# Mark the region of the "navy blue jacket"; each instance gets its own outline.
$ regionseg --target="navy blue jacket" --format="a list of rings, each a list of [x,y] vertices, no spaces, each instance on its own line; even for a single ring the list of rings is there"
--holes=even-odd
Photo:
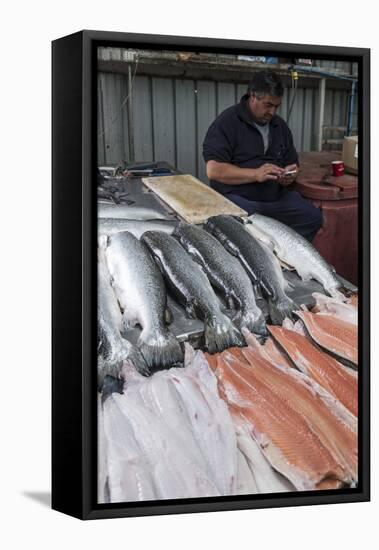
[[[263,139],[259,131],[254,124],[252,116],[246,104],[248,97],[247,93],[242,99],[240,103],[228,108],[221,113],[210,126],[205,137],[203,145],[203,155],[205,162],[212,160],[234,164],[242,168],[257,168],[266,163],[271,163],[281,167],[298,162],[298,156],[293,143],[292,133],[284,120],[279,115],[274,115],[270,123],[269,138],[269,145],[265,154]],[[212,188],[224,195],[233,193],[254,201],[274,201],[279,199],[283,188],[280,184],[273,180],[262,183],[257,182],[249,184],[229,185],[211,179],[210,183]]]

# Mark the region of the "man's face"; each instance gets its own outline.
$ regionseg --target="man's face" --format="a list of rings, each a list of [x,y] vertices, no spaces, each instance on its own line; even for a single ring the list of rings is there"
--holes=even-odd
[[[253,115],[257,121],[263,124],[270,122],[272,118],[276,112],[281,103],[282,98],[274,96],[266,95],[258,99],[253,93],[249,98],[248,104],[251,111]]]

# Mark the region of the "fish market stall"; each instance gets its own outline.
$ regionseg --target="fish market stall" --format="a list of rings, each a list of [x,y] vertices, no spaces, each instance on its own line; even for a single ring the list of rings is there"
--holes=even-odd
[[[98,303],[99,313],[98,361],[99,385],[99,451],[98,501],[111,502],[351,488],[357,484],[357,390],[358,386],[357,313],[358,288],[336,274],[315,248],[287,226],[263,216],[230,210],[228,205],[190,205],[191,185],[199,189],[198,181],[175,171],[164,162],[129,167],[126,175],[103,169],[98,195],[99,269]],[[180,196],[180,185],[184,182],[190,187]]]
[[[110,225],[106,220],[108,216],[119,220],[112,223],[116,230],[129,230],[139,237],[149,228],[171,232],[183,219],[172,207],[143,182],[150,170],[156,170],[158,181],[163,173],[167,179],[167,173],[173,176],[182,175],[167,163],[162,161],[155,163],[134,164],[128,167],[130,171],[134,170],[129,177],[122,176],[114,177],[115,168],[102,169],[108,178],[102,181],[100,194],[98,198],[99,220],[99,229],[109,233],[106,225]],[[312,293],[322,293],[322,285],[314,280],[302,280],[295,271],[287,267],[282,272],[289,285],[287,293],[300,309],[302,304],[310,308],[316,304]],[[175,300],[169,297],[170,308],[173,314],[172,329],[174,333],[180,341],[189,341],[193,344],[198,344],[204,329],[203,321],[196,319],[189,319],[184,310]],[[125,333],[125,337],[132,342],[137,341],[140,333],[140,328],[129,328]],[[267,319],[268,313],[267,304],[258,290],[257,295],[257,303]],[[349,281],[337,274],[343,285],[353,293],[357,292],[357,287]],[[236,314],[232,307],[228,313],[231,317]],[[134,219],[142,216],[146,217],[145,221]],[[126,216],[132,220],[124,222]],[[153,180],[151,173],[148,179]],[[121,215],[117,213],[121,208]]]

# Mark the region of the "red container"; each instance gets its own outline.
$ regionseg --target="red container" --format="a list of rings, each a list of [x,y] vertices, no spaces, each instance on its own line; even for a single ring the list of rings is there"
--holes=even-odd
[[[328,201],[311,201],[316,206],[321,207],[323,215],[323,225],[317,234],[312,243],[328,263],[334,267],[337,273],[353,284],[358,285],[358,208],[357,199],[348,199],[350,200]]]
[[[339,160],[337,160],[332,162],[332,172],[334,177],[338,177],[344,175],[344,162]]]

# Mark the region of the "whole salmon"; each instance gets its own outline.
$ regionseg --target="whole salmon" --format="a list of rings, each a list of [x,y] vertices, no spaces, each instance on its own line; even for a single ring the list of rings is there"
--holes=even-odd
[[[220,215],[209,218],[205,224],[205,229],[217,238],[231,254],[237,257],[252,280],[253,284],[261,288],[268,302],[269,312],[272,324],[281,324],[286,317],[292,317],[292,313],[297,309],[296,304],[286,295],[285,291],[287,284],[283,276],[278,260],[267,246],[256,239],[245,227],[242,221],[228,215]]]
[[[292,267],[294,267],[300,277],[305,281],[314,279],[322,285],[328,294],[340,300],[344,298],[343,294],[339,290],[342,286],[333,268],[328,264],[311,243],[291,228],[284,224],[271,218],[258,214],[254,214],[249,217],[250,223],[246,224],[246,228],[251,231],[253,235],[267,244],[273,251],[280,260]]]
[[[157,231],[148,231],[141,238],[142,242],[146,244],[163,273],[168,286],[180,303],[184,305],[189,316],[198,318],[205,323],[205,345],[210,353],[221,351],[229,347],[244,345],[244,338],[228,317],[220,310],[220,303],[211,286],[207,277],[199,265],[192,261],[190,257],[174,237],[165,233]]]
[[[203,229],[194,225],[181,223],[177,227],[173,234],[189,254],[202,268],[213,286],[221,292],[225,300],[230,308],[236,308],[238,312],[234,320],[240,328],[244,327],[253,332],[260,335],[266,335],[267,331],[264,317],[261,311],[257,306],[253,287],[249,278],[240,263],[235,257],[228,253],[218,240]]]
[[[105,255],[113,281],[113,287],[123,311],[123,322],[126,329],[139,324],[142,329],[137,345],[151,371],[172,366],[183,361],[183,352],[177,339],[167,328],[165,324],[165,316],[167,308],[167,297],[163,278],[147,249],[138,239],[128,232],[122,232],[110,236]]]

